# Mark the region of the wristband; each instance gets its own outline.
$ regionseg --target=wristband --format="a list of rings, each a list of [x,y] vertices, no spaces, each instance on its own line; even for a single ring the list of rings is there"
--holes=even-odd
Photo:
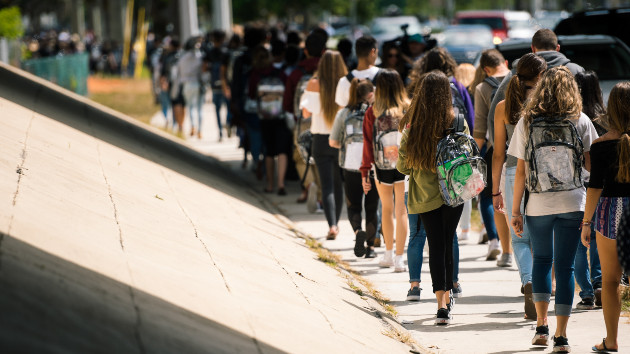
[[[513,219],[514,218],[522,217],[523,215],[524,214],[519,214],[517,215],[512,215]]]
[[[500,191],[496,194],[492,194],[492,197],[501,196],[502,194],[502,192]]]

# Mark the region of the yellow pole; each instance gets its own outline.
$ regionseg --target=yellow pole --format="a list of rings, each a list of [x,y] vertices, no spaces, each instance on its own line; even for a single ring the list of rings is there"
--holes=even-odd
[[[145,8],[143,7],[139,9],[138,18],[137,38],[134,45],[134,49],[136,53],[136,60],[134,74],[135,79],[140,78],[146,53],[146,45],[148,25],[147,23],[146,25],[144,20],[145,14]]]
[[[131,34],[133,17],[134,0],[128,0],[127,2],[126,17],[124,33],[124,40],[123,55],[121,64],[122,68],[122,74],[125,74],[128,66],[130,53]]]

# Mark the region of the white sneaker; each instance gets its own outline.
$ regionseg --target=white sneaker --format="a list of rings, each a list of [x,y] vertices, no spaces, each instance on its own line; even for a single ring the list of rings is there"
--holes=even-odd
[[[386,250],[384,254],[378,263],[380,267],[387,268],[394,266],[393,251],[394,250]]]
[[[465,241],[469,239],[469,232],[461,232],[458,236],[458,241]]]
[[[489,242],[488,249],[488,253],[486,259],[487,260],[496,260],[498,255],[502,252],[501,251],[499,241],[498,239],[494,239],[490,241]]]
[[[503,253],[497,262],[497,266],[500,267],[511,267],[512,265],[512,254],[509,254]]]
[[[394,272],[406,272],[407,270],[407,268],[404,263],[403,256],[401,255],[396,255],[394,261],[394,268],[395,266]]]

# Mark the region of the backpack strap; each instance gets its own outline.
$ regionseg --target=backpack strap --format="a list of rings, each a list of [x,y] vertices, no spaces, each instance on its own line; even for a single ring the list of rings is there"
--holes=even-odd
[[[452,128],[454,133],[459,133],[464,132],[465,128],[465,119],[463,114],[461,113],[460,113],[454,117],[453,126]]]
[[[352,71],[351,71],[346,75],[346,79],[347,79],[349,83],[352,83],[352,81],[355,77],[352,73]]]
[[[490,85],[493,89],[497,89],[501,83],[502,82],[495,77],[490,76],[484,79],[484,81]]]

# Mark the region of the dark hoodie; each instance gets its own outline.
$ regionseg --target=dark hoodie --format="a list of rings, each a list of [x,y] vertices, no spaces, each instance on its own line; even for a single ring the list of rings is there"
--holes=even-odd
[[[511,72],[506,75],[500,85],[490,106],[488,116],[488,126],[490,143],[493,143],[494,135],[494,118],[496,106],[499,102],[505,99],[505,93],[509,82],[515,73],[518,61],[519,60],[515,60],[512,66],[513,68]],[[562,53],[555,51],[540,51],[535,53],[543,58],[547,63],[547,69],[559,66],[566,66],[571,72],[574,75],[585,70],[580,65],[573,63]]]
[[[320,57],[312,57],[307,59],[303,60],[299,63],[297,68],[293,70],[289,76],[286,81],[283,102],[283,107],[284,111],[289,113],[294,114],[294,110],[293,103],[296,89],[299,82],[303,75],[308,74],[313,74],[317,69]]]

